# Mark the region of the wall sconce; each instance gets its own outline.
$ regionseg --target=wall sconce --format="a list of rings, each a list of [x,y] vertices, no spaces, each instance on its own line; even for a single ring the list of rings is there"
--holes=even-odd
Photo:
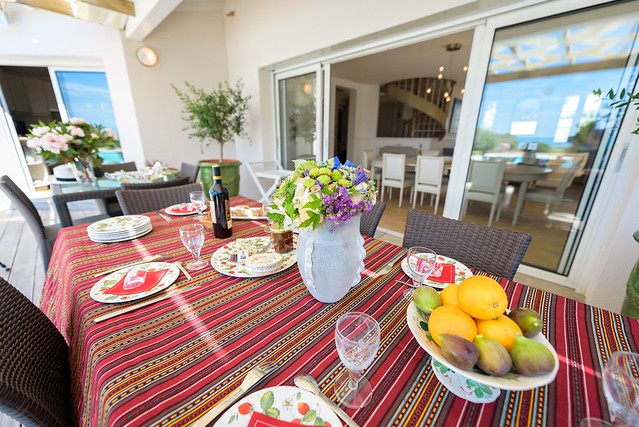
[[[156,53],[150,47],[142,46],[137,49],[136,54],[138,60],[142,64],[148,67],[152,67],[156,65],[158,61],[158,57]]]

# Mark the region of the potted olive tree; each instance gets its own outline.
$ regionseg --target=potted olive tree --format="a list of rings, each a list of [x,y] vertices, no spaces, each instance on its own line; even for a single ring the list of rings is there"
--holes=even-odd
[[[205,160],[198,162],[203,187],[207,190],[212,184],[212,172],[211,165],[218,162],[221,166],[222,180],[232,197],[239,194],[240,174],[240,161],[224,159],[224,144],[233,141],[235,137],[248,137],[246,130],[246,117],[249,97],[242,94],[243,84],[240,79],[233,87],[227,81],[218,84],[218,88],[209,93],[186,82],[187,91],[182,92],[172,84],[172,86],[184,106],[182,118],[187,122],[188,126],[182,130],[190,130],[189,137],[199,139],[202,151],[213,143],[219,144],[220,150],[219,159]]]

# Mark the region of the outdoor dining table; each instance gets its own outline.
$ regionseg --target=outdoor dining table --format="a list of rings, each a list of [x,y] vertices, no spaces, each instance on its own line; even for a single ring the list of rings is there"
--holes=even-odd
[[[320,303],[309,294],[295,265],[277,274],[254,278],[225,277],[210,267],[193,273],[191,282],[181,278],[172,288],[199,287],[98,324],[93,319],[117,309],[119,304],[102,304],[89,297],[96,273],[153,254],[164,254],[166,262],[188,260],[190,256],[180,242],[179,227],[194,222],[193,217],[180,217],[168,222],[151,212],[152,232],[132,241],[107,244],[91,242],[83,225],[62,229],[54,247],[40,306],[69,343],[74,417],[79,425],[108,426],[189,425],[237,387],[250,369],[264,361],[274,361],[279,366],[257,388],[293,384],[294,377],[310,373],[329,397],[334,398],[333,381],[345,368],[338,357],[334,336],[335,322],[345,312],[358,311],[372,315],[381,326],[380,348],[371,366],[363,373],[373,386],[373,400],[362,409],[345,411],[361,426],[410,426],[433,425],[500,426],[512,425],[575,426],[585,416],[609,418],[602,386],[602,369],[614,350],[639,351],[639,322],[614,313],[497,277],[509,297],[511,309],[522,305],[539,311],[544,319],[543,333],[556,350],[560,367],[555,380],[546,386],[523,392],[503,391],[494,403],[476,404],[454,396],[433,375],[430,356],[422,349],[407,326],[406,311],[409,302],[401,296],[405,287],[397,280],[408,280],[400,265],[406,249],[373,238],[365,238],[366,259],[362,279],[343,299],[333,304]],[[265,236],[263,224],[258,221],[233,221],[233,237],[225,240],[215,239],[209,229],[202,255],[208,259],[221,246],[238,237]],[[235,196],[231,205],[257,205],[255,201]],[[393,265],[389,272],[380,274],[388,263]]]

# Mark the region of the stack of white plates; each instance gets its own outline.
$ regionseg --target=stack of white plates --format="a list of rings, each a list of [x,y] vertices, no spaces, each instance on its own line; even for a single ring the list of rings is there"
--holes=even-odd
[[[93,223],[87,228],[88,236],[92,241],[102,243],[109,243],[130,240],[144,235],[148,233],[152,230],[151,222],[149,217],[141,215],[128,215],[124,216],[110,218]]]

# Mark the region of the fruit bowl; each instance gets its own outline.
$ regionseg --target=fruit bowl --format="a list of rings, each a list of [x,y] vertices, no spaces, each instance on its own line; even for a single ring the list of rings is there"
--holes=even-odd
[[[478,403],[486,403],[496,400],[499,395],[499,390],[526,391],[549,384],[555,379],[559,368],[558,358],[554,349],[547,339],[540,333],[532,339],[545,345],[552,353],[555,359],[555,364],[551,372],[536,376],[526,376],[511,372],[501,377],[496,377],[485,374],[477,370],[463,370],[453,365],[445,359],[438,345],[433,341],[428,332],[427,325],[412,301],[407,308],[407,321],[409,328],[420,345],[432,358],[432,368],[438,379],[454,394],[467,400]]]

